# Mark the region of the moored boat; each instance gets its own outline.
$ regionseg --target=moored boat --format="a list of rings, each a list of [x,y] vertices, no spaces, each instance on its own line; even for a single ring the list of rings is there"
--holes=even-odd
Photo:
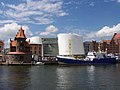
[[[79,65],[83,65],[96,64],[115,64],[116,62],[116,58],[114,57],[109,57],[104,53],[99,53],[89,52],[87,56],[85,57],[87,58],[82,59],[84,58],[81,59],[72,57],[68,56],[70,57],[62,56],[57,56],[58,63],[61,64],[66,64]]]

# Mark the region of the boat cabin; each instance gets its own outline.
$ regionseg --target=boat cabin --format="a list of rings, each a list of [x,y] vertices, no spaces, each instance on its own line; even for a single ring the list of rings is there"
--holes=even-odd
[[[106,58],[107,57],[107,53],[103,52],[88,52],[87,56],[86,57],[87,60],[91,60],[91,61],[95,58],[99,59],[100,58]]]

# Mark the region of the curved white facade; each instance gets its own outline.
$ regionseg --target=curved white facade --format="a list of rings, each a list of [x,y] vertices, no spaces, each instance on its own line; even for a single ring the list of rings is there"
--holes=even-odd
[[[30,43],[33,44],[42,44],[42,40],[39,36],[35,36],[35,37],[28,38],[28,41],[30,38]]]
[[[70,34],[72,33],[68,34],[58,34],[58,43],[59,51],[59,55],[83,55],[84,53],[83,41],[82,36],[75,34]]]

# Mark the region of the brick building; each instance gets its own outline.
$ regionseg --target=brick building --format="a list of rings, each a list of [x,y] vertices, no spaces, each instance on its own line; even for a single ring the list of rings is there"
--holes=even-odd
[[[30,49],[32,53],[32,55],[36,55],[41,56],[42,54],[42,44],[36,44],[38,43],[34,44],[30,44]]]
[[[115,33],[112,39],[116,44],[116,46],[115,50],[118,51],[119,56],[120,54],[120,34],[116,33]]]
[[[32,54],[31,56],[30,47],[30,41],[26,41],[27,38],[26,37],[24,33],[24,30],[21,28],[23,27],[21,27],[15,37],[14,40],[11,40],[10,38],[10,52],[8,52],[7,57],[7,62],[12,63],[22,63],[20,62],[24,63],[28,63],[31,62]]]
[[[84,46],[85,54],[89,53],[87,52],[92,52],[93,51],[98,52],[98,50],[99,42],[95,41],[86,41],[85,43],[84,41]]]
[[[107,52],[108,54],[112,53],[110,54],[120,55],[120,34],[115,33],[112,38],[111,40],[103,40],[99,42],[95,41],[91,41],[88,43],[84,43],[85,50],[88,50],[86,51],[85,52],[93,51],[98,52],[100,51],[103,52]],[[88,48],[89,46],[89,50]]]
[[[1,53],[4,48],[4,41],[0,40],[0,55]]]
[[[115,33],[112,38],[111,40],[103,40],[103,44],[102,42],[104,50],[106,49],[107,51],[107,53],[118,54],[119,56],[120,52],[120,34]]]
[[[90,43],[90,51],[94,51],[98,52],[99,51],[98,46],[99,48],[99,42],[93,41]]]
[[[30,38],[30,50],[32,54],[32,55],[36,55],[41,56],[42,54],[42,40],[39,36],[35,36],[35,37]]]
[[[117,43],[113,40],[103,40],[101,44],[102,50],[107,52],[108,54],[112,53],[110,54],[118,54],[119,52],[119,48],[118,50],[119,47]]]

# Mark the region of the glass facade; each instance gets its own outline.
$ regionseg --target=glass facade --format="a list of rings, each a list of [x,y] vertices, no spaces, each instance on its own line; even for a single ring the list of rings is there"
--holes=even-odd
[[[56,38],[42,38],[43,48],[43,56],[46,57],[51,56],[56,57],[58,54],[58,39]]]

